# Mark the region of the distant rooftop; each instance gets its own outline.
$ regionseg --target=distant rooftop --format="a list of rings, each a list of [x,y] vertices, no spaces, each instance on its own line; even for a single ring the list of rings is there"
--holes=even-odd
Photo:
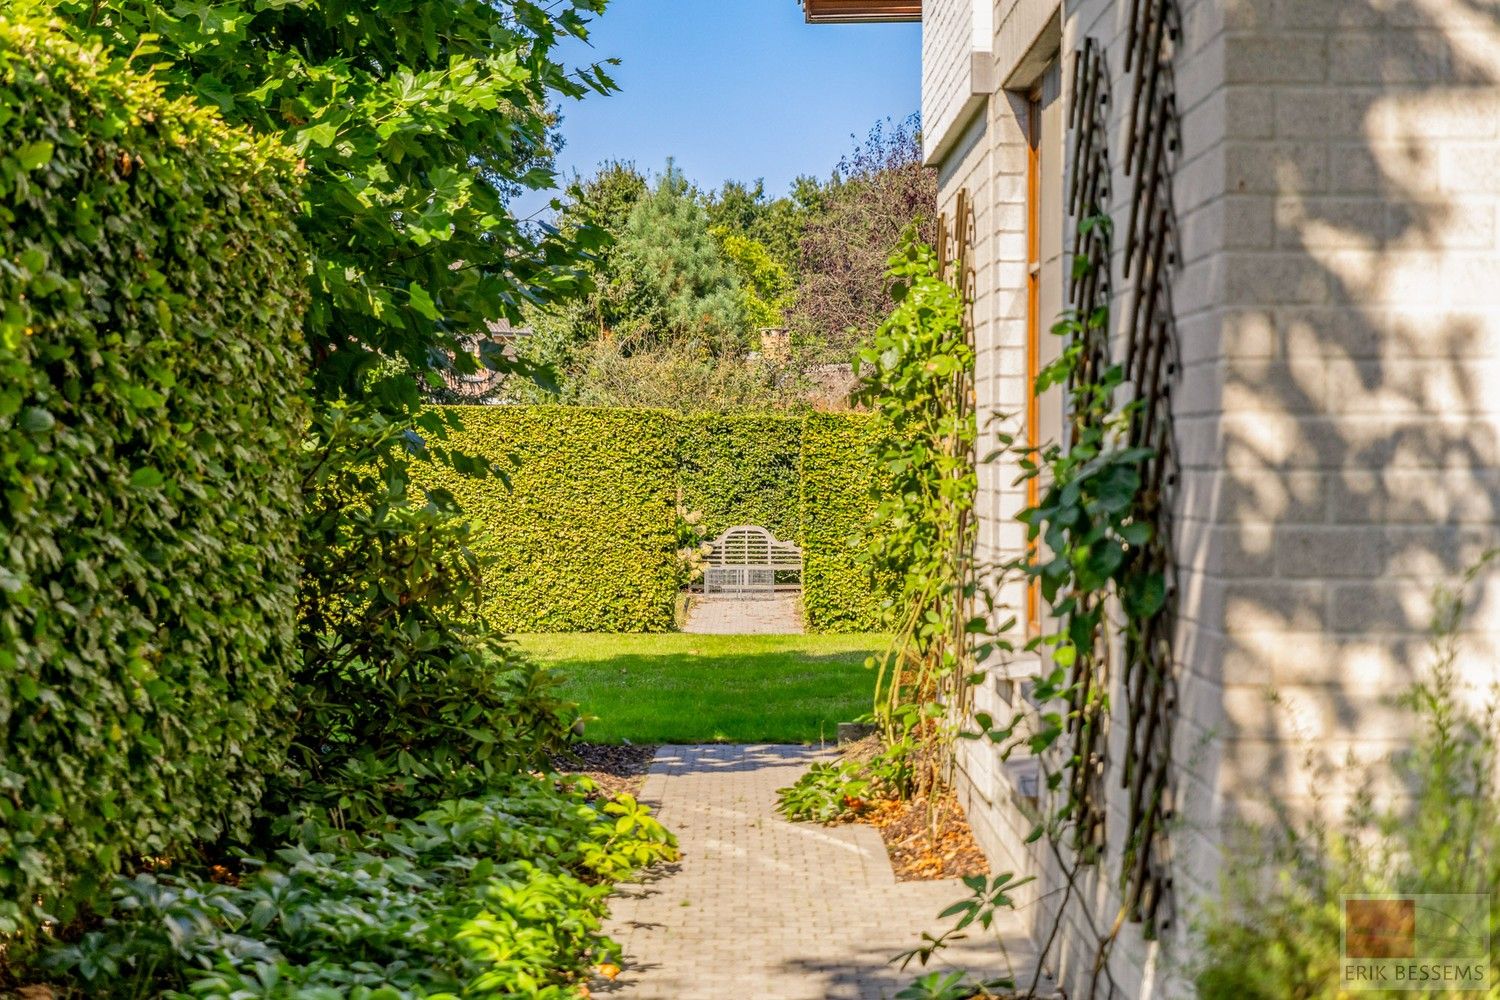
[[[461,374],[451,369],[444,370],[442,374],[449,392],[460,402],[498,402],[494,395],[501,390],[506,379],[506,373],[493,371],[482,366],[475,373]],[[484,321],[488,334],[460,338],[470,355],[477,355],[482,344],[488,341],[502,346],[503,355],[512,361],[518,358],[513,343],[534,334],[530,327],[516,327],[506,319]]]

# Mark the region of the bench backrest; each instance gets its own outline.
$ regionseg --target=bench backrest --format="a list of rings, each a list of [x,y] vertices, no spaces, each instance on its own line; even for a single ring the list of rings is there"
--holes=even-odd
[[[709,566],[752,566],[791,570],[801,570],[803,553],[794,544],[777,540],[767,529],[757,526],[736,526],[727,530],[711,543],[711,550],[707,562]]]

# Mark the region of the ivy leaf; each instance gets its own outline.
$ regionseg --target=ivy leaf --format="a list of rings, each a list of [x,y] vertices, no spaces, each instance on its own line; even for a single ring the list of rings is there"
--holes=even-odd
[[[19,427],[25,432],[31,434],[40,434],[48,432],[54,427],[56,422],[54,416],[47,410],[40,407],[29,407],[21,412],[18,421]]]

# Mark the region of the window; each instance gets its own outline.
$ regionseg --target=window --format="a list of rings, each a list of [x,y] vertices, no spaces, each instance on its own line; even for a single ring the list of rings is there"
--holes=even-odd
[[[1027,266],[1026,443],[1035,450],[1048,441],[1057,440],[1062,429],[1063,392],[1057,387],[1038,397],[1034,390],[1036,379],[1043,367],[1059,355],[1060,344],[1049,332],[1063,307],[1063,134],[1065,127],[1061,97],[1061,76],[1059,64],[1053,60],[1028,94],[1026,131],[1028,147],[1026,189]],[[1027,593],[1026,612],[1029,635],[1041,634],[1042,620],[1040,588],[1034,584]],[[1040,500],[1040,481],[1032,478],[1027,485],[1027,504],[1034,507]],[[1040,555],[1033,546],[1030,556],[1034,559]]]

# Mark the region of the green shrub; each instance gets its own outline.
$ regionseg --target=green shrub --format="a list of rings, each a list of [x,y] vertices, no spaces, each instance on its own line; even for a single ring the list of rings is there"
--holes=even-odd
[[[503,406],[460,408],[464,427],[453,435],[451,445],[499,464],[506,478],[471,479],[434,466],[422,482],[447,488],[474,526],[473,547],[485,565],[483,615],[492,627],[507,632],[647,632],[671,630],[678,577],[675,495],[677,429],[672,415],[663,411]]]
[[[869,526],[877,506],[876,493],[881,475],[873,456],[881,425],[873,417],[861,414],[811,414],[805,420],[802,437],[801,496],[804,561],[803,614],[810,632],[875,632],[885,626],[885,607],[892,588],[887,580],[872,582],[866,555]]]
[[[815,822],[829,824],[858,815],[864,809],[864,801],[871,791],[872,785],[860,762],[849,761],[833,762],[815,762],[793,785],[777,789],[777,810],[794,822]]]
[[[98,927],[52,949],[45,964],[67,982],[68,995],[104,999],[150,996],[228,1000],[252,997],[346,997],[383,1000],[578,996],[593,963],[619,960],[619,947],[600,932],[611,882],[644,866],[676,857],[673,839],[647,811],[628,796],[598,804],[586,802],[582,790],[559,791],[555,775],[510,778],[475,798],[443,802],[421,815],[358,837],[315,825],[264,862],[251,863],[233,884],[217,884],[194,871],[147,874],[114,882],[110,909]]]
[[[764,526],[781,541],[797,541],[801,533],[800,484],[801,418],[782,414],[691,414],[678,418],[680,430],[678,483],[685,508],[703,513],[703,528],[710,539],[728,528],[744,524]]]
[[[417,447],[410,428],[366,408],[335,405],[320,410],[308,436],[299,634],[303,652],[293,699],[297,707],[290,768],[274,783],[268,813],[299,825],[311,819],[356,827],[378,823],[385,815],[409,816],[438,800],[467,794],[498,777],[535,767],[568,732],[575,711],[554,694],[555,682],[472,614],[483,592],[479,562],[470,548],[470,525],[440,494],[434,502],[409,486],[413,467],[425,467],[433,447]]]
[[[915,766],[913,747],[906,743],[887,745],[876,755],[868,759],[847,758],[841,760],[814,764],[792,785],[778,789],[777,810],[794,822],[836,823],[858,816],[877,800],[892,800],[910,797]]]
[[[44,911],[63,918],[129,855],[162,855],[198,839],[244,829],[285,749],[286,676],[296,657],[297,442],[303,425],[302,254],[294,229],[293,165],[286,155],[221,125],[207,109],[163,98],[159,86],[120,63],[66,41],[56,26],[0,18],[0,932],[30,925]]]

